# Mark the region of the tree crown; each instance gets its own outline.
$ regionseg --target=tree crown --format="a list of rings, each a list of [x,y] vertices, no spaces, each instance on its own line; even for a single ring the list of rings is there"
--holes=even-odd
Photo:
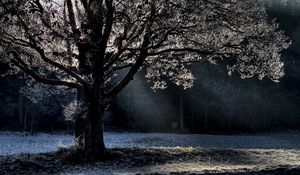
[[[24,72],[35,80],[41,83],[66,86],[72,88],[99,89],[103,96],[112,97],[122,90],[133,78],[134,74],[143,67],[146,71],[146,77],[153,82],[153,89],[166,89],[168,80],[186,89],[193,86],[194,77],[188,65],[195,62],[208,61],[212,63],[216,63],[222,60],[226,62],[229,74],[237,72],[244,78],[257,76],[261,79],[267,77],[276,82],[284,75],[283,69],[284,65],[281,59],[281,51],[289,46],[290,42],[283,32],[279,30],[277,22],[269,20],[263,4],[258,1],[247,0],[144,0],[16,0],[0,0],[0,31],[1,35],[0,44],[1,61],[10,64],[13,69],[10,73]]]

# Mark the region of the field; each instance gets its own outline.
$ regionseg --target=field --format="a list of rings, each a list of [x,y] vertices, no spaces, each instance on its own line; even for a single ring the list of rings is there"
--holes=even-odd
[[[0,174],[45,174],[68,175],[121,174],[202,174],[235,175],[263,175],[300,174],[300,133],[294,133],[267,134],[251,135],[237,135],[233,136],[223,135],[179,134],[139,133],[105,133],[105,139],[106,145],[112,155],[110,159],[100,162],[81,164],[59,163],[56,158],[63,153],[58,154],[56,151],[60,148],[66,148],[72,145],[72,135],[59,135],[39,134],[32,136],[26,136],[21,133],[2,132],[0,135],[0,155],[1,160],[0,165],[1,170]]]

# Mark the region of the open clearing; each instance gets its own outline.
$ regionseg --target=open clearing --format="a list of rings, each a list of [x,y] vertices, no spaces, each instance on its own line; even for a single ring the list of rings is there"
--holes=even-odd
[[[0,152],[1,158],[0,167],[1,169],[0,174],[45,174],[68,175],[125,174],[206,174],[231,175],[256,175],[291,174],[300,175],[300,133],[284,134],[268,134],[236,136],[216,135],[186,134],[182,135],[178,134],[138,133],[106,133],[105,138],[106,144],[113,156],[109,161],[75,165],[73,164],[59,164],[55,159],[50,156],[55,157],[53,152],[58,150],[59,147],[67,147],[72,145],[72,136],[68,135],[58,135],[40,134],[33,136],[25,136],[20,133],[1,132],[0,137]],[[49,156],[48,160],[42,160],[43,158]],[[45,154],[36,154],[38,153],[47,153]]]

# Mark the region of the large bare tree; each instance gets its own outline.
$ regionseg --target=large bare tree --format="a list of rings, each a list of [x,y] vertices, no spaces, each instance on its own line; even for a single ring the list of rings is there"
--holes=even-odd
[[[10,73],[17,73],[24,72],[36,82],[75,89],[82,94],[80,99],[86,107],[87,111],[86,119],[87,125],[84,130],[84,148],[89,158],[94,159],[102,155],[106,149],[103,140],[103,113],[111,98],[117,95],[133,79],[135,74],[143,68],[147,71],[146,76],[152,84],[152,89],[165,89],[168,81],[184,88],[191,88],[195,79],[187,65],[197,62],[208,61],[212,63],[217,63],[223,60],[227,66],[230,75],[236,72],[243,78],[256,76],[260,79],[267,77],[276,82],[284,75],[280,52],[289,46],[288,38],[278,28],[278,24],[268,18],[263,4],[255,0],[0,0],[0,18],[1,22],[0,31],[0,51],[2,61],[10,64],[12,68]]]

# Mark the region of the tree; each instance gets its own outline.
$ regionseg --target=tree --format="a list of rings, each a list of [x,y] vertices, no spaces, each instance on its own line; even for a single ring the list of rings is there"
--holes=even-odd
[[[280,52],[289,46],[288,38],[279,29],[275,21],[268,22],[268,17],[262,3],[252,0],[125,0],[0,0],[1,31],[0,48],[2,62],[9,63],[12,68],[10,73],[23,72],[37,82],[61,87],[74,89],[83,94],[81,99],[87,110],[86,120],[87,124],[84,134],[84,148],[89,158],[94,159],[103,155],[105,150],[103,139],[103,114],[111,98],[115,96],[133,79],[135,74],[142,68],[146,69],[146,76],[152,83],[152,89],[166,89],[167,83],[172,82],[186,89],[192,87],[194,78],[187,65],[197,62],[208,61],[215,64],[223,60],[227,65],[229,73],[238,72],[243,79],[257,76],[261,79],[267,77],[276,82],[284,75]]]

